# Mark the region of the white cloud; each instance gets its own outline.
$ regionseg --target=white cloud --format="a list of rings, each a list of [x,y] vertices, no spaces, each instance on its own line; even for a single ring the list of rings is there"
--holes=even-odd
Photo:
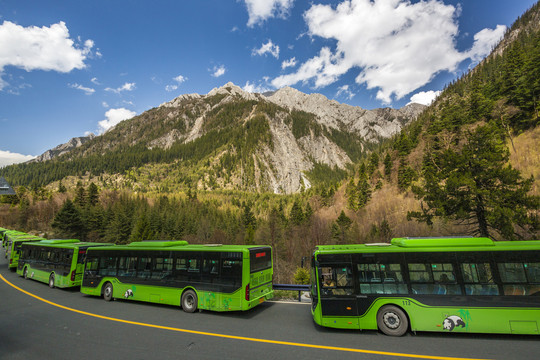
[[[341,97],[339,96],[344,95],[347,99],[351,99],[356,95],[349,89],[349,85],[344,85],[340,87],[339,86],[337,93],[336,92],[336,97]]]
[[[80,90],[85,92],[86,95],[90,95],[94,93],[95,91],[95,89],[82,86],[82,85],[75,83],[73,84],[68,84],[69,87]]]
[[[279,58],[279,52],[280,50],[278,45],[273,44],[272,40],[269,39],[267,43],[260,45],[262,46],[258,49],[253,49],[252,52],[252,56],[257,55],[261,56],[266,54],[269,53],[277,59]]]
[[[91,82],[95,84],[96,85],[101,85],[96,77],[95,77],[91,79]]]
[[[188,78],[184,76],[180,75],[177,76],[172,79],[178,83],[178,84],[182,84],[184,82],[188,80]]]
[[[295,67],[297,63],[295,56],[292,59],[286,60],[282,62],[281,68],[284,69],[291,67]]]
[[[484,29],[474,35],[474,43],[471,49],[468,53],[468,55],[474,63],[478,62],[488,55],[501,39],[504,35],[506,31],[506,26],[502,25],[497,25],[496,29]]]
[[[86,40],[83,45],[75,43],[70,37],[69,32],[64,22],[60,22],[49,27],[44,26],[40,28],[35,26],[24,27],[5,20],[0,27],[0,90],[8,85],[1,77],[6,66],[14,66],[28,71],[39,70],[67,73],[75,69],[82,69],[86,67],[85,60],[91,53],[91,49],[94,45],[93,40]]]
[[[104,133],[122,121],[134,117],[136,114],[136,112],[123,108],[112,109],[108,110],[105,114],[106,119],[103,120],[98,123],[99,129],[97,133],[102,134]]]
[[[504,27],[498,27],[494,30],[484,30],[475,35],[475,44],[471,50],[463,53],[458,51],[455,46],[458,29],[457,17],[460,13],[460,9],[437,0],[429,0],[413,3],[407,0],[347,0],[334,7],[330,5],[313,5],[304,14],[309,36],[336,40],[335,51],[326,46],[320,50],[319,54],[303,63],[295,73],[287,74],[275,78],[271,83],[277,88],[299,82],[314,82],[315,88],[324,87],[336,81],[351,69],[358,69],[357,84],[366,84],[368,89],[378,89],[377,98],[384,103],[391,103],[393,98],[399,99],[431,81],[436,74],[442,71],[455,71],[460,63],[469,57],[476,59],[486,54],[486,46],[491,46]]]
[[[102,105],[104,108],[109,108],[110,107],[108,103],[104,101],[103,100]]]
[[[257,24],[261,24],[269,18],[275,17],[284,18],[288,15],[290,10],[293,6],[294,0],[245,0],[249,16],[249,19],[247,24],[250,28]]]
[[[165,90],[169,92],[177,90],[179,86],[180,85],[184,82],[188,80],[188,78],[182,75],[175,76],[177,77],[171,78],[178,84],[166,85]]]
[[[416,93],[410,98],[410,102],[406,105],[408,105],[412,103],[416,103],[425,105],[429,105],[440,95],[441,91],[434,91],[430,90],[430,91]]]
[[[251,93],[264,93],[269,91],[273,91],[273,89],[269,87],[262,83],[259,83],[257,86],[255,83],[251,83],[247,81],[243,88],[243,90]]]
[[[223,65],[218,66],[214,66],[212,70],[209,70],[213,73],[211,75],[216,78],[221,76],[225,74],[226,70],[225,66]]]
[[[6,151],[0,150],[0,168],[6,166],[19,163],[25,162],[33,159],[37,156],[19,154],[17,153],[13,153],[9,151]]]
[[[113,92],[119,94],[124,91],[132,91],[136,88],[135,83],[125,83],[120,87],[115,89],[107,87],[106,89],[105,87],[105,91],[108,91]]]

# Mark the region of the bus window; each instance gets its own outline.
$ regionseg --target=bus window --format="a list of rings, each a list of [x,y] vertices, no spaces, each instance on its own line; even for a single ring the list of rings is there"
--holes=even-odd
[[[199,273],[200,271],[200,259],[196,258],[192,258],[188,260],[188,272],[192,272]]]
[[[540,290],[539,273],[540,263],[499,263],[498,266],[501,279],[503,283],[504,295],[540,295]]]
[[[99,258],[95,257],[89,257],[86,259],[85,272],[85,277],[94,277],[97,275],[98,271]]]
[[[494,282],[491,267],[489,263],[464,263],[460,266],[462,267],[463,278],[465,286],[466,295],[498,295],[499,293],[498,287]]]
[[[525,263],[524,265],[526,272],[528,280],[531,283],[536,283],[540,284],[540,263]]]
[[[221,256],[222,265],[221,266],[221,281],[224,285],[228,285],[241,286],[242,280],[242,253],[238,252],[230,252],[226,253],[222,253]]]
[[[525,263],[524,265],[529,283],[532,283],[532,285],[529,285],[527,290],[529,295],[536,295],[536,296],[540,295],[540,263]]]
[[[200,266],[201,262],[200,257],[200,253],[196,252],[182,252],[177,254],[173,268],[174,268],[174,279],[181,282],[190,281],[200,281]]]
[[[152,265],[152,258],[143,256],[139,258],[137,269],[137,278],[144,280],[149,279],[151,275]]]
[[[258,248],[254,249],[250,249],[250,273],[261,271],[268,269],[272,267],[272,254],[270,248]]]
[[[99,270],[99,274],[102,276],[116,276],[116,264],[117,258],[115,257],[109,257],[105,256],[100,258]]]
[[[357,264],[359,286],[361,294],[404,294],[408,293],[406,284],[404,283],[400,264]]]
[[[350,266],[341,266],[337,265],[334,267],[323,267],[320,269],[322,284],[321,282],[322,295],[352,295],[353,289],[352,272]]]
[[[453,265],[450,263],[432,263],[430,264],[409,264],[408,267],[411,284],[411,288],[414,294],[454,295],[457,294],[461,294],[461,290],[456,281]]]
[[[137,257],[134,257],[124,256],[119,258],[118,265],[118,276],[129,277],[134,277],[136,276],[137,266]]]
[[[152,269],[152,273],[151,278],[159,280],[164,279],[168,277],[172,274],[172,268],[173,262],[172,258],[162,257],[156,257],[154,260],[154,265]]]

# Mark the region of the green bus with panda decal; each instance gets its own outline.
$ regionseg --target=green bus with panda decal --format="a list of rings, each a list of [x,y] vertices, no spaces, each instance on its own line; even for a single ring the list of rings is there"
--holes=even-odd
[[[61,288],[76,287],[81,285],[85,258],[87,249],[91,247],[110,245],[101,243],[85,242],[75,239],[53,239],[22,243],[21,252],[17,267],[17,273],[27,279],[31,279],[45,283],[48,283],[51,288],[57,287]]]
[[[185,312],[194,312],[198,309],[216,311],[243,311],[248,310],[273,297],[272,279],[273,275],[272,258],[272,249],[268,246],[223,245],[219,244],[192,245],[184,241],[144,241],[109,247],[93,248],[88,250],[81,292],[90,295],[101,296],[108,301],[117,298],[181,306]]]
[[[539,334],[540,322],[540,241],[493,241],[488,238],[448,237],[444,238],[396,238],[387,243],[317,246],[312,257],[311,276],[312,313],[314,321],[321,326],[346,329],[379,330],[388,335],[400,336],[409,331],[424,331],[517,334]]]

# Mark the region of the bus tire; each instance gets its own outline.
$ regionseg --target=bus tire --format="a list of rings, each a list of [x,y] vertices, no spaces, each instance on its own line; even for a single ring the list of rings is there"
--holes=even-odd
[[[24,279],[28,279],[28,269],[26,266],[23,271],[23,277]]]
[[[186,290],[182,295],[181,300],[181,304],[183,311],[190,313],[194,313],[197,309],[198,299],[196,294],[195,291],[191,290]]]
[[[103,299],[106,301],[111,301],[113,298],[113,286],[110,282],[106,282],[103,288]]]
[[[50,277],[49,278],[49,286],[50,288],[54,288],[55,286],[55,277],[54,273],[51,273]]]
[[[394,336],[402,336],[408,331],[409,323],[408,318],[406,314],[403,310],[396,306],[391,305],[387,305],[378,310],[377,317],[377,324],[380,331],[387,335]]]

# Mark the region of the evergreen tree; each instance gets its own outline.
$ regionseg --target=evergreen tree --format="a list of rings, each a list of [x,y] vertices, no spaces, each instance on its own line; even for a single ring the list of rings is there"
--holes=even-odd
[[[379,166],[379,156],[377,152],[372,152],[370,157],[367,171],[369,176],[371,176]]]
[[[99,200],[99,190],[97,186],[92,181],[88,187],[87,194],[87,201],[88,205],[93,206],[97,205],[97,204]]]
[[[398,170],[398,186],[400,190],[405,191],[417,177],[416,172],[407,163],[406,158],[401,158]]]
[[[140,215],[136,222],[133,230],[129,238],[130,242],[138,241],[151,240],[154,236],[150,227],[150,224],[147,217],[145,212]]]
[[[305,216],[301,206],[298,201],[299,200],[295,200],[291,209],[289,217],[289,221],[293,224],[296,225],[300,225],[304,222]]]
[[[86,191],[81,181],[79,181],[76,186],[76,193],[74,201],[80,208],[84,208],[86,206],[87,202],[87,198]]]
[[[425,182],[422,187],[414,187],[413,191],[423,200],[422,211],[409,212],[408,218],[432,224],[434,217],[441,217],[453,220],[468,227],[473,235],[491,237],[497,235],[507,240],[514,240],[519,236],[514,227],[519,227],[525,230],[532,230],[538,225],[534,213],[539,207],[539,197],[529,195],[533,179],[523,179],[518,171],[508,164],[509,152],[505,143],[504,131],[491,123],[469,131],[462,136],[464,142],[454,147],[434,147],[426,152],[423,171]]]
[[[253,213],[249,204],[245,203],[244,206],[242,219],[245,231],[245,235],[244,240],[246,244],[253,244],[254,242],[255,231],[257,226],[257,221]]]
[[[58,192],[61,193],[65,193],[67,190],[65,186],[65,184],[64,186],[61,180],[59,182],[58,188]]]
[[[385,157],[384,160],[384,170],[385,176],[389,179],[390,179],[392,168],[392,160],[389,152],[387,152]]]
[[[67,199],[62,207],[56,215],[52,224],[53,229],[57,231],[57,236],[68,237],[84,240],[86,231],[84,223],[80,212],[71,200]]]
[[[335,241],[339,244],[344,244],[348,243],[348,232],[352,224],[352,220],[345,214],[343,210],[342,210],[339,216],[332,226],[332,236]]]

